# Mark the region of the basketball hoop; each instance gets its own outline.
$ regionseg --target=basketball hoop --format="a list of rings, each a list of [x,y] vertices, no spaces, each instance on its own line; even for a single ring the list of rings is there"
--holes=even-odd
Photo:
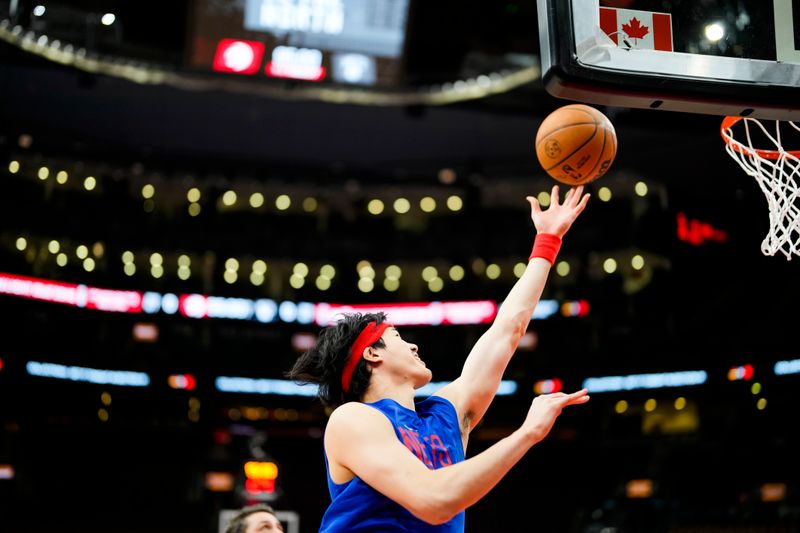
[[[726,143],[726,151],[742,168],[749,175],[755,177],[768,202],[770,226],[768,234],[762,242],[761,249],[765,255],[773,256],[778,252],[783,253],[790,261],[793,255],[800,255],[800,150],[788,151],[783,148],[781,141],[781,122],[800,132],[800,126],[790,121],[776,121],[773,133],[757,119],[733,116],[727,116],[721,124],[721,134]],[[774,146],[767,148],[754,148],[751,136],[751,127],[757,127],[756,133],[764,135]],[[746,143],[734,138],[733,126],[739,121],[743,122]]]

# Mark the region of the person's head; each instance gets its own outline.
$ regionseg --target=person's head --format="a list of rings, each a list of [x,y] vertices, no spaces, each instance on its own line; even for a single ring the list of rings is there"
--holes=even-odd
[[[254,533],[284,531],[282,526],[276,517],[273,509],[269,505],[263,504],[259,504],[242,508],[233,518],[226,529],[226,533]]]
[[[386,322],[385,313],[347,314],[337,323],[322,330],[315,346],[300,357],[288,375],[296,381],[319,384],[319,396],[326,405],[337,406],[350,401],[359,401],[370,386],[374,374],[396,381],[410,382],[417,389],[431,380],[431,373],[417,356],[417,346],[403,340],[398,331]],[[358,353],[352,353],[355,344]]]

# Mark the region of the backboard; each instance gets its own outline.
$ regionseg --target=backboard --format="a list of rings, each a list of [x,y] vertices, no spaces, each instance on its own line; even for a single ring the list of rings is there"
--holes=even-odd
[[[800,120],[800,0],[712,0],[701,2],[694,0],[537,0],[543,80],[547,91],[557,97],[594,104],[787,120]]]

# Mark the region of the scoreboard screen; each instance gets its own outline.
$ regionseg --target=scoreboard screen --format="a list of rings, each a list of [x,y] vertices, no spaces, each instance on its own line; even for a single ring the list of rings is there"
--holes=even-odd
[[[293,79],[314,82],[367,85],[394,85],[400,81],[410,0],[195,0],[189,30],[191,43],[187,65],[191,68],[244,76]]]

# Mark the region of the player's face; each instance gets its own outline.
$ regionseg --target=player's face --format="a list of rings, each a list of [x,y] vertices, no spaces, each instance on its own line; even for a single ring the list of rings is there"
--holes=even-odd
[[[428,383],[432,377],[432,373],[418,355],[418,346],[403,340],[399,332],[395,328],[391,327],[386,329],[382,337],[388,357],[385,358],[385,362],[389,364],[399,375],[412,381],[415,389],[421,387]]]
[[[275,516],[267,512],[257,512],[248,516],[245,521],[247,525],[245,533],[278,532],[283,532],[284,530],[282,526]]]

